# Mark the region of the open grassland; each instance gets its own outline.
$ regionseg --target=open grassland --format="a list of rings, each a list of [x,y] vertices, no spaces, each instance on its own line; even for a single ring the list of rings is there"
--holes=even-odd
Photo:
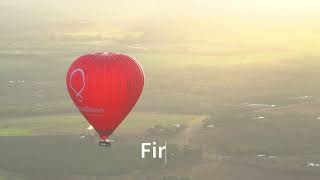
[[[20,118],[13,119],[11,118],[0,122],[0,136],[20,136],[43,135],[59,135],[86,134],[91,133],[87,129],[89,125],[80,113],[76,115],[71,114],[63,115],[57,115],[39,116]],[[149,128],[159,125],[164,127],[168,127],[177,124],[182,124],[187,125],[190,123],[200,123],[207,116],[191,115],[162,113],[142,112],[134,112],[128,116],[118,128],[118,129],[115,133],[125,134],[126,133],[140,133]]]

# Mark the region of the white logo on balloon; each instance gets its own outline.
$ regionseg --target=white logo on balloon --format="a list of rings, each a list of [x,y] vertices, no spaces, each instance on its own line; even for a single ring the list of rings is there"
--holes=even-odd
[[[80,68],[75,69],[72,73],[71,73],[69,81],[71,89],[75,92],[76,96],[76,98],[79,102],[83,102],[83,96],[80,94],[84,91],[85,85],[85,80],[84,71]],[[73,76],[78,72],[79,72],[82,78],[82,86],[80,90],[78,91],[73,87],[72,82],[72,80]]]

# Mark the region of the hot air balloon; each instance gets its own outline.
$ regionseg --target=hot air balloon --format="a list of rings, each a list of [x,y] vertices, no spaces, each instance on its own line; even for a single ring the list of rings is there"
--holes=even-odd
[[[142,92],[144,84],[144,74],[142,68],[136,60],[126,55],[114,53],[96,53],[81,56],[72,63],[68,70],[66,77],[66,85],[71,98],[78,109],[86,119],[98,133],[100,137],[99,145],[104,146],[111,146],[110,142],[108,138],[125,118],[135,105],[139,98]]]

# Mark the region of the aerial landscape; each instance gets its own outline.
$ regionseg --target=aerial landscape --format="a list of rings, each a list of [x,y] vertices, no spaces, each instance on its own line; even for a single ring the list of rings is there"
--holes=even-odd
[[[71,7],[66,6],[65,1],[57,0],[53,2],[36,0],[1,0],[0,5],[0,83],[0,180],[100,180],[104,179],[119,180],[194,180],[211,179],[226,180],[237,179],[258,180],[320,179],[320,82],[320,41],[320,2],[309,0],[302,2],[297,0],[280,2],[263,0],[259,3],[252,0],[221,1],[192,0],[185,4],[183,0],[169,1],[101,1],[79,2],[75,0],[67,0]],[[110,137],[113,142],[110,148],[99,147],[97,135],[73,104],[66,89],[66,73],[71,63],[81,55],[93,52],[121,52],[135,58],[143,68],[145,76],[145,86],[141,97],[133,110]],[[156,141],[163,144],[166,140],[168,155],[166,164],[162,159],[140,159],[141,143]]]

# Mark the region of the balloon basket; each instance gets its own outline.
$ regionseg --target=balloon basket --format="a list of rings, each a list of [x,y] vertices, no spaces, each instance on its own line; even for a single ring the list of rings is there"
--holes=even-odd
[[[112,146],[111,145],[111,142],[108,140],[100,140],[99,142],[99,146],[108,147]]]

